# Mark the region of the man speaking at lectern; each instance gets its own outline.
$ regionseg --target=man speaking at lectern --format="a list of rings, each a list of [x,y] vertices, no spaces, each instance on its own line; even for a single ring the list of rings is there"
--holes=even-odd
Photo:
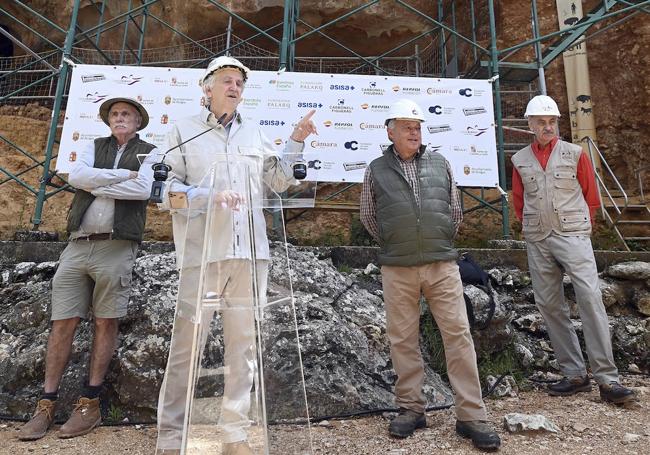
[[[283,152],[280,156],[257,125],[244,119],[237,111],[250,70],[235,58],[222,56],[211,61],[200,81],[205,98],[205,107],[196,115],[181,120],[175,124],[168,138],[168,149],[188,141],[168,153],[164,162],[172,167],[167,185],[166,200],[171,203],[187,200],[192,208],[207,203],[210,194],[207,188],[199,187],[203,178],[220,155],[227,155],[230,163],[244,163],[255,175],[251,175],[251,193],[262,192],[262,180],[277,193],[283,191],[296,182],[293,176],[292,162],[284,155],[300,156],[304,147],[304,140],[317,129],[311,119],[315,111],[311,111],[296,124]],[[250,254],[233,248],[232,231],[236,229],[233,214],[244,201],[241,193],[225,189],[214,194],[212,200],[216,207],[212,222],[222,234],[211,237],[211,255],[206,268],[204,291],[223,298],[226,311],[222,312],[224,342],[224,394],[219,425],[222,436],[224,455],[252,455],[245,428],[249,425],[250,394],[253,383],[255,359],[255,338]],[[188,396],[188,373],[190,366],[199,283],[203,232],[191,233],[193,220],[178,211],[173,216],[173,228],[178,266],[181,270],[175,320],[169,357],[158,406],[158,431],[157,454],[179,453]],[[270,255],[263,214],[260,208],[252,211],[256,262],[257,290],[260,300],[265,298]],[[203,321],[209,324],[213,314],[202,314]],[[187,140],[207,130],[211,130],[193,140]],[[201,350],[205,337],[196,349]],[[217,175],[217,179],[230,177]]]

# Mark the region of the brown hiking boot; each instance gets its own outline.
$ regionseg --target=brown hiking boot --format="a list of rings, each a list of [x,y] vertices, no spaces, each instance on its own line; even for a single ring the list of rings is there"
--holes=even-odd
[[[224,443],[223,448],[222,455],[255,455],[247,441],[239,441],[232,443]]]
[[[28,441],[40,439],[45,435],[52,424],[54,416],[55,402],[48,399],[42,399],[38,401],[36,409],[32,418],[24,425],[20,429],[18,433],[18,440]]]
[[[99,398],[90,399],[85,397],[80,397],[76,404],[74,409],[69,419],[64,425],[60,427],[58,437],[61,438],[70,438],[83,435],[88,433],[101,423],[101,417],[99,403]]]

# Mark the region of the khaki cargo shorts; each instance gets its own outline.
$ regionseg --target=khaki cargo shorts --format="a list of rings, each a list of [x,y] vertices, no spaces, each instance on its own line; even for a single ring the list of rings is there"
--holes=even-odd
[[[136,258],[138,246],[137,242],[128,240],[106,240],[96,241],[78,240],[69,242],[60,257],[60,262],[52,283],[51,320],[59,320],[77,317],[87,318],[91,308],[95,318],[119,318],[125,316],[131,288],[132,270]]]

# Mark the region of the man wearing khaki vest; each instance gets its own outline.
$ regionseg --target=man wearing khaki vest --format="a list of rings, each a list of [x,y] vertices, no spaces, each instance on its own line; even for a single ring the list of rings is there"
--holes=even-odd
[[[119,317],[126,316],[131,284],[131,275],[139,244],[143,237],[147,204],[153,179],[152,163],[156,163],[154,146],[140,139],[136,132],[146,127],[148,120],[147,112],[141,104],[131,98],[112,98],[103,102],[99,109],[100,117],[111,130],[111,136],[97,138],[83,150],[69,175],[69,183],[77,189],[69,211],[67,228],[71,239],[61,255],[58,268],[52,282],[51,313],[52,324],[46,352],[44,389],[32,419],[19,430],[18,438],[22,440],[35,440],[44,436],[53,422],[59,386],[70,356],[74,334],[81,318],[87,318],[90,310],[94,320],[94,335],[88,375],[84,388],[67,422],[59,428],[58,437],[69,438],[86,434],[101,423],[99,396],[104,378],[117,343]],[[138,155],[149,154],[141,165]]]
[[[391,358],[396,375],[395,400],[400,409],[399,414],[390,424],[389,432],[393,437],[407,438],[417,429],[426,427],[426,399],[423,393],[424,371],[419,343],[420,297],[424,295],[442,335],[449,379],[455,393],[456,433],[470,439],[476,447],[485,450],[496,450],[500,445],[499,437],[489,422],[482,397],[475,352],[463,296],[463,291],[453,241],[462,219],[462,210],[449,164],[443,156],[427,149],[422,143],[421,126],[425,119],[422,109],[413,101],[402,99],[391,105],[386,121],[388,137],[392,143],[381,156],[373,161],[366,171],[361,198],[361,221],[380,246],[379,262],[381,267],[388,336],[391,346]]]
[[[595,261],[590,238],[593,214],[600,203],[592,166],[587,155],[579,146],[560,140],[557,135],[558,107],[552,98],[542,95],[533,98],[528,104],[525,115],[530,129],[535,135],[534,143],[516,153],[512,158],[513,167],[512,190],[516,216],[521,220],[527,247],[528,260],[536,304],[546,323],[551,342],[564,378],[548,387],[548,394],[556,396],[565,396],[592,390],[579,343],[563,293],[563,270],[571,278],[582,323],[589,362],[603,401],[619,404],[635,399],[633,391],[620,385],[617,368],[614,362],[607,315],[602,300]]]

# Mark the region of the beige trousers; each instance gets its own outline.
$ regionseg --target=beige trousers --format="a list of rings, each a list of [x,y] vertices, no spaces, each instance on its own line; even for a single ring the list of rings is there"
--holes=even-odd
[[[430,310],[440,330],[444,346],[449,379],[455,395],[456,417],[460,421],[486,420],[487,416],[482,397],[474,347],[463,297],[463,290],[458,267],[455,261],[440,261],[424,265],[408,267],[386,266],[381,267],[387,322],[387,333],[391,346],[391,357],[397,377],[395,387],[396,405],[421,413],[426,409],[426,399],[423,393],[424,371],[419,341],[420,296],[424,294]]]
[[[252,270],[251,261],[235,259],[208,264],[203,291],[216,293],[224,299],[224,306],[221,310],[223,329],[224,355],[223,363],[224,379],[223,401],[218,426],[223,433],[222,442],[229,443],[248,439],[246,430],[250,425],[251,390],[257,365],[256,356],[255,320],[253,307]],[[188,392],[192,379],[190,372],[193,352],[201,359],[215,309],[202,311],[200,322],[187,319],[188,312],[181,314],[177,306],[167,366],[159,397],[157,449],[175,449],[181,447],[184,426],[187,422]],[[197,302],[198,292],[199,268],[189,268],[181,272],[178,295],[178,305],[183,303],[188,307]],[[256,273],[259,299],[264,299],[266,295],[269,260],[258,260]],[[194,346],[196,333],[198,329],[198,347]]]

